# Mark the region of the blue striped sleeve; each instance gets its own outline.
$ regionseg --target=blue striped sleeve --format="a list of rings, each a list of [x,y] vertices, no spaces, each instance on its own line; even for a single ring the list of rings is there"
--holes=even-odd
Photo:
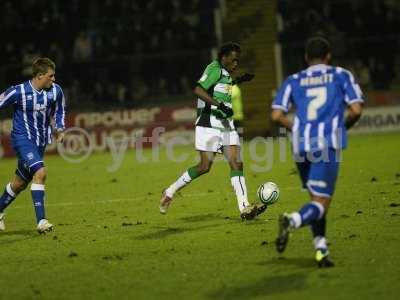
[[[10,105],[15,104],[17,101],[17,91],[16,87],[13,87],[13,86],[9,88],[4,92],[0,94],[0,108],[6,107]]]
[[[344,101],[349,105],[353,104],[358,102],[363,103],[364,101],[362,92],[352,73],[349,71],[341,68],[337,68],[338,73],[339,73],[342,78],[342,89],[344,93]]]
[[[272,109],[281,110],[285,111],[283,112],[288,112],[290,108],[292,99],[292,87],[290,78],[289,78],[285,80],[285,81],[282,85],[278,91],[276,96],[272,104]]]
[[[65,97],[63,92],[60,86],[57,85],[57,91],[55,109],[55,117],[54,115],[55,121],[55,126],[57,130],[64,130],[65,128],[65,114],[66,110]]]

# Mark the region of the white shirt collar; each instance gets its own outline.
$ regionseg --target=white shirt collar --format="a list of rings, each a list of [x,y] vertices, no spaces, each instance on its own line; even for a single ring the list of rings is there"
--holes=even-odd
[[[310,66],[306,69],[307,75],[311,74],[313,72],[319,71],[323,73],[327,73],[326,72],[331,66],[324,64],[318,64]]]
[[[330,66],[325,64],[317,64],[315,65],[310,66],[306,69],[312,71],[318,71],[325,70],[329,68],[330,68]]]
[[[41,91],[36,90],[33,86],[31,82],[31,80],[29,80],[29,83],[32,88],[36,93],[40,94],[43,92],[43,88]]]

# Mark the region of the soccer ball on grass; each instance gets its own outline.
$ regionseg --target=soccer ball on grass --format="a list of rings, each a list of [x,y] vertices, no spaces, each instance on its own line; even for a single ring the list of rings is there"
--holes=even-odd
[[[278,187],[275,183],[271,182],[267,182],[261,185],[260,185],[257,191],[257,195],[259,199],[262,203],[266,205],[270,205],[276,202],[279,198],[280,192]]]

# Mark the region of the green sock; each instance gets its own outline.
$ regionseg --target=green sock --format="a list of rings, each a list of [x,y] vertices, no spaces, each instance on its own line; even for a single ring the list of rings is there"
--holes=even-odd
[[[189,175],[192,180],[200,176],[199,175],[199,174],[195,167],[192,167],[187,170],[187,171]]]
[[[244,176],[243,170],[231,170],[230,175],[231,179],[233,177],[240,176]]]

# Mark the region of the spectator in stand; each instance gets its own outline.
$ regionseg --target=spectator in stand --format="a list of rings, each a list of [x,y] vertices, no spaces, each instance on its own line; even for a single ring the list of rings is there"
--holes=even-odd
[[[37,52],[32,43],[29,43],[22,51],[22,66],[23,64],[22,72],[22,76],[25,77],[29,77],[32,73],[32,63],[35,59],[36,58],[40,56],[41,55]]]
[[[165,94],[166,88],[168,95],[179,95],[188,89],[187,82],[193,82],[197,77],[202,63],[184,72],[185,63],[199,58],[209,60],[209,48],[215,46],[213,33],[213,10],[216,4],[215,0],[173,0],[169,1],[159,0],[139,1],[121,0],[89,1],[75,0],[66,1],[62,0],[25,0],[22,5],[16,5],[16,1],[4,0],[0,21],[0,28],[4,29],[4,43],[0,45],[0,56],[5,63],[3,75],[9,85],[14,78],[8,74],[16,73],[19,77],[22,68],[27,75],[30,67],[25,68],[20,62],[30,60],[41,53],[53,57],[59,66],[67,61],[74,62],[67,65],[65,63],[59,74],[65,84],[65,91],[73,93],[77,88],[73,75],[78,72],[81,79],[87,84],[79,87],[81,92],[70,98],[72,102],[81,103],[97,97],[94,91],[85,89],[85,86],[95,86],[99,79],[105,91],[111,90],[107,85],[120,83],[120,78],[112,78],[113,64],[123,65],[121,72],[132,78],[137,77],[144,79],[139,85],[139,90],[135,91],[135,100],[148,97],[150,90],[160,88],[159,94]],[[170,76],[169,68],[178,69],[184,78]],[[105,61],[108,67],[99,68],[96,64],[98,60]],[[34,37],[45,32],[45,40],[39,40]],[[15,38],[29,31],[23,41]],[[135,65],[138,59],[143,67]],[[100,77],[107,79],[104,83]],[[154,68],[160,72],[153,72]],[[99,69],[104,76],[100,75]]]
[[[388,0],[370,0],[366,6],[363,0],[320,1],[300,1],[278,0],[278,8],[282,21],[283,26],[279,35],[282,46],[283,59],[286,74],[296,72],[304,62],[303,56],[299,48],[299,41],[304,39],[303,33],[314,34],[318,33],[328,37],[335,46],[332,50],[335,61],[339,65],[349,59],[353,61],[360,60],[355,67],[358,71],[363,85],[368,87],[371,76],[371,81],[376,88],[390,88],[396,74],[396,60],[398,56],[400,18],[397,12],[400,8],[400,2]]]
[[[377,61],[373,59],[371,59],[371,74],[373,86],[374,89],[381,90],[385,90],[389,89],[390,85],[390,81],[391,82],[393,78],[393,74],[390,73],[385,67],[384,63],[380,61]]]
[[[369,70],[363,63],[360,59],[357,59],[354,66],[354,72],[357,81],[360,85],[362,90],[368,90],[368,89],[370,85],[370,72]]]
[[[91,59],[92,58],[93,50],[92,43],[88,35],[85,31],[81,31],[77,37],[74,43],[73,53],[73,57],[76,62],[85,62]]]

